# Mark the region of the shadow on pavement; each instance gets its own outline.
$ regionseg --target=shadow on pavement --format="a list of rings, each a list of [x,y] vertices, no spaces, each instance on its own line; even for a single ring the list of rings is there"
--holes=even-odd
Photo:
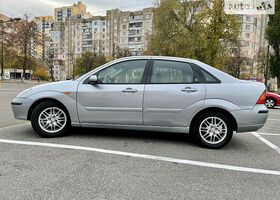
[[[173,142],[180,143],[187,143],[191,144],[196,145],[196,144],[193,138],[189,134],[177,133],[160,132],[152,131],[140,131],[130,130],[112,129],[90,128],[72,128],[70,132],[69,131],[68,136],[81,137],[86,137],[91,138],[92,136],[97,137],[103,139],[115,139],[120,140],[124,139],[129,140],[134,140],[134,139],[143,141],[147,143],[154,142],[158,140],[163,141]]]

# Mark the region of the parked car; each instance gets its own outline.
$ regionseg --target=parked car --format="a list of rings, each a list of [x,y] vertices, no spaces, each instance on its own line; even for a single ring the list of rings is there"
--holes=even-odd
[[[86,74],[75,80],[46,84],[34,87],[19,94],[11,103],[15,118],[19,119],[30,120],[35,131],[43,137],[55,137],[65,135],[70,127],[91,127],[157,131],[191,133],[201,145],[211,148],[219,148],[227,144],[231,139],[234,131],[240,132],[255,131],[262,127],[267,119],[268,111],[265,105],[265,88],[264,83],[244,81],[239,80],[217,69],[198,61],[184,58],[139,56],[123,58],[108,63]]]
[[[276,106],[280,106],[280,95],[274,93],[268,92],[266,92],[266,97],[265,104],[267,108],[274,108]]]

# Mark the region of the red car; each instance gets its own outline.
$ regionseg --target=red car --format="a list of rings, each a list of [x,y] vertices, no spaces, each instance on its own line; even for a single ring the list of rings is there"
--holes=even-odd
[[[265,104],[267,108],[274,108],[274,106],[280,106],[280,95],[278,95],[274,93],[268,92],[266,90],[266,95]]]

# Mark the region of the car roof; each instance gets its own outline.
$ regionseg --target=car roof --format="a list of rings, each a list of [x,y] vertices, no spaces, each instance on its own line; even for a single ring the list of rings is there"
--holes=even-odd
[[[180,61],[189,62],[194,63],[192,62],[196,60],[190,59],[179,57],[163,56],[131,56],[129,57],[124,57],[117,60],[126,60],[141,59],[160,59],[165,60]]]

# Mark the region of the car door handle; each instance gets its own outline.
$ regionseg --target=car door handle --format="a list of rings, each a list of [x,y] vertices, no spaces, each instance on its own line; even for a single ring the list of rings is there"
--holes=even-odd
[[[188,87],[181,89],[181,91],[187,93],[196,92],[197,90],[197,89],[189,87]]]
[[[127,88],[123,90],[122,91],[122,92],[127,93],[134,93],[139,92],[135,89],[131,88]]]

